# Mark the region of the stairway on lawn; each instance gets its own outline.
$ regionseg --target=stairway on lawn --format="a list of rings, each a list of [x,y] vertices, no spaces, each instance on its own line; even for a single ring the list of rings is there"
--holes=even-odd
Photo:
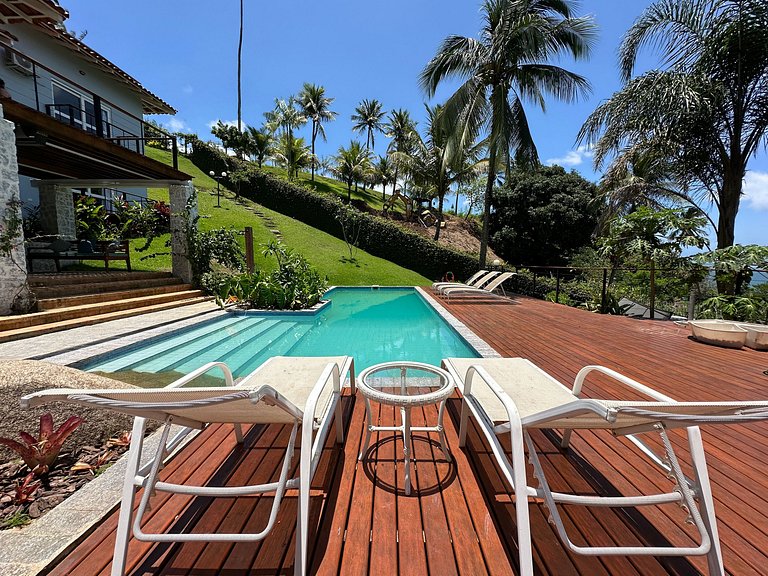
[[[202,302],[210,299],[201,292],[182,282],[168,273],[149,272],[105,271],[101,272],[68,272],[53,274],[32,274],[28,276],[28,283],[38,299],[37,312],[21,315],[0,317],[0,343],[48,333]]]

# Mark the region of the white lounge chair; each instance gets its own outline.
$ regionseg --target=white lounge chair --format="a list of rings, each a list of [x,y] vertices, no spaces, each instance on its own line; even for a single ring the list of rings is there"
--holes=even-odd
[[[468,279],[467,283],[455,282],[442,282],[433,284],[433,290],[438,293],[442,293],[446,289],[452,288],[469,287],[478,288],[486,284],[501,273],[498,271],[492,271],[488,272],[484,271],[482,275],[476,278],[472,278]]]
[[[443,360],[443,365],[464,390],[459,437],[459,446],[465,446],[468,415],[473,415],[490,445],[503,474],[517,496],[516,514],[521,575],[528,576],[534,574],[527,498],[544,500],[559,536],[567,548],[576,553],[590,555],[639,555],[672,556],[707,555],[710,574],[724,574],[712,496],[699,424],[729,424],[768,419],[768,402],[679,402],[605,367],[588,365],[579,372],[571,391],[526,359],[517,358],[466,359],[451,358]],[[677,485],[668,493],[627,497],[602,497],[551,492],[528,430],[532,428],[563,429],[562,446],[568,448],[571,431],[578,429],[607,429],[617,436],[625,436],[669,476]],[[613,507],[632,507],[673,503],[686,507],[699,534],[700,542],[697,546],[681,547],[667,546],[579,546],[570,541],[556,504]],[[591,372],[602,372],[631,389],[651,398],[651,402],[619,401],[578,398],[584,381]],[[686,427],[695,478],[689,480],[683,473],[666,433],[666,429]],[[664,459],[634,435],[653,431],[660,433],[666,454]],[[540,487],[530,487],[526,473],[525,445]],[[508,433],[511,438],[511,462],[497,436]]]
[[[488,273],[487,270],[481,269],[468,278],[463,284],[470,285],[484,275]],[[446,285],[458,285],[463,283],[455,281],[442,281],[440,282],[436,282],[432,284],[433,290],[437,290],[440,287]]]
[[[307,551],[310,483],[316,469],[334,416],[337,442],[343,442],[343,428],[340,398],[345,375],[349,374],[350,385],[354,391],[354,364],[351,357],[273,357],[235,385],[227,365],[213,361],[161,389],[129,389],[93,390],[49,389],[22,397],[22,407],[28,407],[59,401],[98,407],[135,416],[118,524],[112,568],[112,576],[124,576],[131,525],[137,540],[154,542],[198,542],[219,541],[247,542],[262,540],[273,528],[285,489],[299,489],[295,566],[295,574],[305,574],[307,570]],[[209,423],[233,423],[237,442],[244,442],[240,424],[293,424],[278,481],[266,484],[236,487],[188,486],[158,481],[158,475],[167,456],[193,428],[203,429]],[[267,525],[259,533],[145,533],[140,525],[154,491],[210,497],[235,497],[271,492],[275,494]],[[153,461],[140,468],[146,419],[153,419],[166,423]],[[182,388],[186,384],[218,367],[225,375],[226,387]],[[301,428],[299,476],[288,479],[298,428]],[[138,488],[145,488],[135,517],[132,523],[135,494]],[[170,424],[187,426],[169,442]]]
[[[458,286],[445,288],[441,291],[441,295],[450,299],[451,296],[461,295],[462,296],[498,296],[494,292],[497,288],[501,288],[502,293],[506,296],[502,284],[507,280],[516,274],[512,272],[506,272],[499,275],[486,285],[479,287]]]

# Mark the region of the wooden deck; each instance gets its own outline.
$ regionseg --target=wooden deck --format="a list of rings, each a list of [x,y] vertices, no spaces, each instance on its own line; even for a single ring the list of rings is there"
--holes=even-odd
[[[404,495],[400,444],[387,431],[377,434],[366,462],[356,462],[363,434],[363,401],[348,396],[343,403],[348,438],[340,448],[329,442],[312,486],[311,570],[313,574],[516,574],[514,502],[477,430],[471,429],[467,451],[457,447],[458,396],[450,400],[445,432],[455,461],[445,461],[435,438],[415,437],[415,490],[409,498]],[[685,329],[666,323],[601,316],[540,301],[521,299],[510,305],[450,303],[448,309],[504,356],[525,356],[568,385],[583,364],[605,364],[681,400],[768,398],[768,353],[710,347],[690,340]],[[768,424],[703,430],[726,569],[735,576],[767,574],[768,556]],[[132,540],[128,550],[132,575],[162,574],[191,576],[292,573],[296,502],[295,492],[285,500],[274,531],[260,544],[196,544],[150,545]],[[553,490],[633,495],[639,490],[670,487],[668,481],[624,442],[605,434],[589,432],[574,438],[571,452],[558,451],[554,434],[534,434]],[[275,480],[289,430],[278,426],[253,428],[243,449],[236,448],[230,428],[213,425],[169,464],[163,474],[170,479],[234,484]],[[680,508],[667,506],[637,512],[564,508],[564,519],[578,544],[690,542],[691,531]],[[541,574],[564,575],[696,574],[706,569],[702,560],[575,556],[565,551],[549,523],[544,506],[530,505],[536,570]],[[148,529],[218,531],[260,530],[271,503],[269,497],[190,502],[185,496],[160,496],[154,506]],[[108,575],[117,515],[112,514],[52,570],[51,574]],[[597,379],[585,388],[588,394],[616,394],[616,387]],[[414,415],[414,425],[435,419],[436,411],[431,407]],[[680,458],[688,459],[679,434],[671,434]],[[392,421],[393,407],[380,407],[380,421]]]

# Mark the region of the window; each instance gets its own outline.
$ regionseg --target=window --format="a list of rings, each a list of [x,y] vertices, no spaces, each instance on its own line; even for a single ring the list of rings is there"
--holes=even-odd
[[[94,104],[92,99],[71,88],[65,86],[56,82],[52,82],[53,105],[51,109],[51,116],[63,122],[80,128],[90,133],[96,133],[96,117]],[[110,136],[110,110],[102,105],[101,114],[105,136]]]

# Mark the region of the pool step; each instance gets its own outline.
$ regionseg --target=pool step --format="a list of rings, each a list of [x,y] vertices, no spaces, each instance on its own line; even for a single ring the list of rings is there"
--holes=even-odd
[[[269,340],[263,339],[253,347],[254,352],[245,355],[241,355],[237,364],[234,363],[235,358],[229,361],[233,362],[232,369],[235,374],[245,375],[253,371],[270,357],[287,355],[315,324],[310,322],[284,322],[285,326],[277,334],[271,334]]]
[[[48,299],[91,294],[99,294],[103,293],[181,284],[181,280],[168,273],[156,272],[66,272],[59,274],[32,274],[28,276],[28,284],[38,299]]]
[[[63,308],[67,308],[90,304],[148,296],[155,296],[165,294],[188,292],[194,288],[189,284],[184,284],[180,283],[167,284],[151,287],[138,288],[131,290],[110,291],[102,293],[94,293],[71,296],[65,296],[53,298],[43,298],[39,299],[37,305],[38,311],[42,311]]]
[[[3,328],[7,317],[0,319],[0,343],[31,337],[74,328],[101,323],[142,314],[210,301],[213,298],[206,296],[195,296],[138,307],[60,320],[47,323],[15,328]],[[39,316],[48,313],[44,312],[34,315]]]

